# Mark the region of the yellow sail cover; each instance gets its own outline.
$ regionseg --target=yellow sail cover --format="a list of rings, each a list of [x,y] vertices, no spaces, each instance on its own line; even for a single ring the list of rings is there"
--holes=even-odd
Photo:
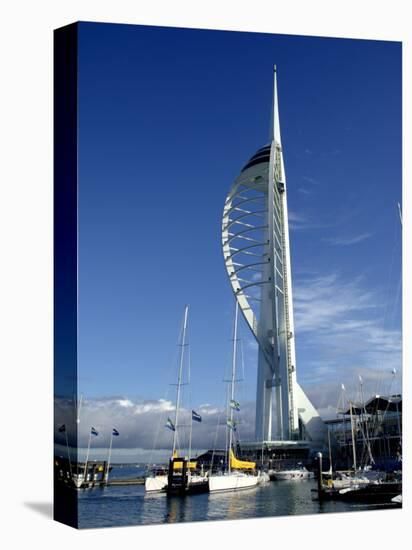
[[[173,464],[173,469],[177,469],[176,470],[184,468],[183,467],[183,462],[181,461],[174,461]],[[197,462],[195,461],[189,461],[191,462],[187,462],[187,468],[191,469],[195,469],[197,465]],[[171,457],[175,459],[178,458],[176,450]]]
[[[179,461],[175,461],[173,464],[173,469],[182,469],[183,467],[183,462]],[[197,464],[197,462],[193,461],[186,463],[187,468],[191,469],[195,469]]]
[[[233,452],[233,450],[230,450],[230,464],[231,468],[238,469],[253,469],[257,466],[255,462],[245,461],[240,460],[236,458]]]

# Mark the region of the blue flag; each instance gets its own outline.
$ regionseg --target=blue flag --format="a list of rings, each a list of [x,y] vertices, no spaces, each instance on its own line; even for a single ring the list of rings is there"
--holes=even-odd
[[[202,417],[197,413],[193,410],[192,411],[192,420],[197,422],[201,422],[202,421]]]
[[[114,436],[118,436],[120,435],[118,431],[119,430],[117,430],[114,428],[113,427],[112,434]]]
[[[173,423],[169,417],[167,420],[167,422],[165,426],[166,427],[171,430],[174,431],[175,431],[175,427]]]
[[[95,436],[99,435],[98,434],[97,430],[93,427],[91,427],[91,434]]]

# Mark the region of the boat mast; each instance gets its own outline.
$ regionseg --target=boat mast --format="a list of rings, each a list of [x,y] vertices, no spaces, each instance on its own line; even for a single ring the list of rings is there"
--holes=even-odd
[[[401,207],[400,203],[398,201],[398,210],[401,226],[403,226],[403,219]]]
[[[368,452],[370,463],[373,465],[374,461],[371,449],[368,424],[368,419],[363,389],[363,378],[359,375],[360,388],[361,400],[363,407],[362,419],[365,429],[363,433],[364,439],[366,439],[366,447]]]
[[[355,437],[354,430],[354,425],[352,407],[352,401],[349,402],[350,406],[350,410],[351,428],[352,439],[353,459],[353,464],[355,473],[357,468],[356,453]]]
[[[329,459],[329,472],[332,477],[333,468],[332,465],[332,459],[331,442],[330,433],[330,429],[328,426],[328,441]]]
[[[180,398],[182,378],[183,367],[184,361],[184,356],[186,344],[186,332],[187,328],[188,312],[189,306],[185,305],[184,316],[182,336],[181,344],[179,371],[178,378],[176,398],[176,405],[174,422],[173,443],[173,447],[172,456],[174,456],[176,449],[177,440],[178,420],[179,411],[180,403]]]
[[[347,444],[346,431],[346,423],[345,404],[346,402],[345,397],[345,387],[343,383],[341,385],[342,394],[341,392],[342,402],[342,409],[341,409],[343,424],[343,434],[344,446],[345,458],[349,457],[348,456]],[[339,402],[340,404],[340,399]]]
[[[236,364],[237,342],[237,336],[238,314],[238,302],[236,299],[235,314],[233,333],[232,362],[231,384],[230,393],[230,401],[234,401],[235,378]],[[230,455],[232,447],[233,437],[233,418],[234,410],[232,406],[229,406],[230,412],[229,438],[228,453],[228,472],[231,473],[231,466]]]

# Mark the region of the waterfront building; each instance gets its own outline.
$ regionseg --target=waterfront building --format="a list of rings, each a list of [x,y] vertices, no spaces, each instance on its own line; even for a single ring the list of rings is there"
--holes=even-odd
[[[402,396],[398,394],[386,396],[375,395],[364,403],[352,403],[351,407],[340,411],[337,418],[325,421],[326,425],[331,434],[331,439],[334,446],[334,458],[337,466],[341,468],[348,468],[352,467],[355,459],[358,467],[371,466],[384,469],[400,469],[402,458]],[[352,448],[355,442],[355,454]]]

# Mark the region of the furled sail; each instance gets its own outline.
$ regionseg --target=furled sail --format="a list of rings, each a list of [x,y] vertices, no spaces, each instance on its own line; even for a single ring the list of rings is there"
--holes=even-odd
[[[256,467],[256,463],[254,462],[240,460],[236,458],[233,452],[233,450],[230,450],[230,464],[231,468],[236,469],[253,469]]]

